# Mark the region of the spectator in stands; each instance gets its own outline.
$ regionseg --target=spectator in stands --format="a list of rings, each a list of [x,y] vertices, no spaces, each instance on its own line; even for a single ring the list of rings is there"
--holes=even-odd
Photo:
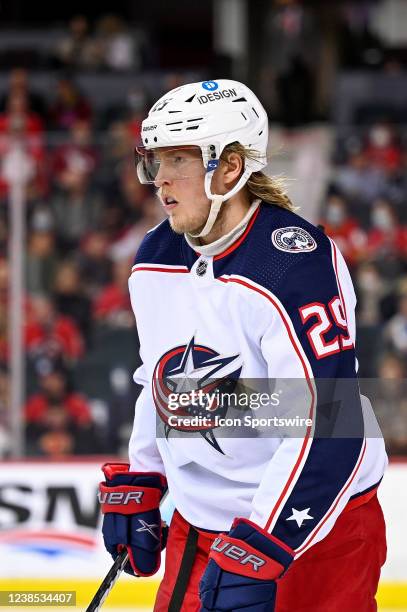
[[[27,425],[26,430],[27,455],[44,456],[50,459],[57,460],[75,453],[75,442],[78,432],[76,427],[72,426],[68,415],[62,405],[51,405],[47,413],[47,417],[42,425]]]
[[[9,328],[10,326],[8,318],[9,310],[9,289],[10,279],[9,281],[10,272],[8,263],[6,259],[0,259],[0,365],[7,364],[10,357],[9,344]],[[27,322],[32,315],[31,301],[28,295],[24,297],[23,307],[25,318]],[[23,336],[25,350],[28,348],[28,337],[25,329]]]
[[[112,14],[101,17],[96,27],[100,56],[102,57],[103,65],[111,70],[122,71],[136,70],[140,68],[141,64],[140,50],[137,38],[129,32],[123,19],[117,15]]]
[[[133,169],[133,173],[135,172],[133,160],[133,156],[134,142],[127,122],[123,120],[115,120],[109,125],[101,157],[101,162],[98,170],[97,179],[97,184],[107,195],[109,205],[113,207],[117,206],[123,208],[121,201],[120,184],[124,164],[129,164]]]
[[[124,120],[116,120],[109,125],[107,134],[106,143],[103,153],[103,159],[108,168],[111,168],[111,175],[116,176],[123,160],[127,159],[133,154],[134,142],[128,122]]]
[[[92,133],[89,121],[78,119],[72,123],[69,129],[69,138],[67,142],[56,147],[52,160],[52,172],[56,185],[64,189],[70,187],[72,174],[83,173],[90,177],[96,171],[98,160],[98,156],[96,148],[92,145]]]
[[[368,223],[370,205],[372,200],[378,197],[383,193],[386,184],[384,174],[382,170],[376,167],[371,167],[364,152],[360,151],[354,151],[350,153],[346,164],[338,168],[332,180],[333,187],[340,193],[344,195],[349,202],[352,202],[352,210],[356,209],[364,223]]]
[[[382,314],[381,307],[382,301],[391,290],[391,283],[380,275],[377,265],[373,262],[366,261],[360,264],[355,272],[355,287],[358,301],[357,318],[360,326],[377,326],[378,330],[382,320]]]
[[[29,227],[26,266],[26,286],[29,293],[49,295],[52,289],[54,276],[56,271],[58,258],[53,227],[53,220],[49,208],[42,207],[36,209],[33,213]]]
[[[82,280],[79,275],[77,264],[69,260],[61,263],[56,271],[54,283],[53,299],[57,312],[61,315],[70,317],[75,322],[88,344],[89,339],[91,319],[91,304],[90,300],[84,293]]]
[[[8,193],[8,184],[5,169],[7,162],[7,155],[17,146],[23,149],[26,155],[29,168],[29,180],[27,192],[27,197],[31,201],[46,194],[48,185],[45,168],[45,159],[44,128],[42,120],[28,109],[25,94],[17,92],[9,98],[6,110],[0,117],[0,158],[2,162],[0,176],[0,198],[5,198]]]
[[[273,80],[278,96],[278,104],[282,121],[288,127],[294,127],[306,123],[310,120],[313,109],[315,64],[318,52],[319,34],[314,16],[308,7],[304,6],[302,0],[279,0],[270,4],[271,8],[269,15],[265,20],[264,73],[268,83]]]
[[[80,275],[86,295],[94,300],[104,287],[110,284],[112,280],[112,261],[108,253],[108,247],[109,243],[106,233],[99,231],[94,231],[86,235],[82,242],[80,252],[78,256],[78,266]]]
[[[59,403],[64,405],[66,411],[77,425],[88,425],[92,422],[90,407],[85,398],[80,394],[73,392],[69,389],[67,373],[60,367],[55,367],[51,362],[45,363],[44,361],[40,372],[39,383],[40,387],[39,392],[33,395],[28,401],[26,405],[25,412],[27,422],[41,422],[45,415],[50,405]]]
[[[407,208],[406,204],[407,200],[407,151],[402,151],[402,162],[400,166],[394,166],[393,168],[389,168],[386,173],[386,184],[381,196],[385,199],[389,200],[394,207],[397,217],[401,223],[406,224],[407,222]]]
[[[44,131],[44,124],[41,118],[29,108],[27,96],[24,92],[20,92],[16,91],[8,97],[4,111],[0,115],[0,135],[3,149],[5,147],[4,142],[11,140],[18,140],[25,143],[29,149],[35,151],[39,150],[43,151],[44,143],[43,139]]]
[[[140,183],[135,172],[134,163],[133,159],[127,159],[121,166],[121,170],[119,178],[119,190],[123,207],[126,211],[126,214],[128,221],[133,222],[139,220],[142,214],[142,206],[146,199],[151,195],[151,191],[148,186]],[[159,208],[157,205],[155,208]]]
[[[13,98],[16,94],[26,100],[27,107],[30,111],[32,113],[39,117],[44,121],[46,117],[46,106],[44,98],[39,94],[31,89],[29,85],[28,74],[27,70],[21,67],[11,68],[9,75],[9,80],[7,92],[0,100],[0,113],[4,113],[8,107],[10,98]]]
[[[365,150],[365,154],[367,162],[371,167],[379,169],[386,173],[400,168],[402,161],[402,149],[396,141],[394,130],[390,123],[382,122],[373,125],[369,131],[368,138]]]
[[[352,69],[364,67],[380,67],[384,57],[382,45],[379,39],[372,29],[372,16],[375,6],[375,2],[360,2],[357,0],[348,1],[339,5],[339,13],[340,21],[338,30],[338,45],[339,59],[341,66]]]
[[[326,203],[325,215],[321,222],[325,229],[326,234],[335,240],[349,266],[353,267],[359,260],[366,247],[366,235],[355,218],[349,215],[346,202],[344,198],[338,195],[330,195]]]
[[[104,206],[104,201],[102,193],[94,188],[91,182],[92,176],[89,171],[89,166],[82,162],[78,164],[72,163],[60,176],[64,186],[60,191],[53,194],[50,199],[50,203],[55,219],[55,228],[61,253],[67,253],[77,248],[80,242],[88,232],[98,229],[101,225]]]
[[[32,297],[31,301],[32,311],[26,326],[26,340],[28,355],[34,363],[46,357],[52,361],[62,360],[68,366],[74,365],[84,353],[84,340],[77,325],[71,318],[58,314],[52,301],[44,295],[38,295]]]
[[[64,77],[58,80],[56,92],[56,97],[49,110],[49,123],[51,129],[64,131],[70,129],[76,120],[81,120],[91,122],[93,113],[90,103],[71,79]]]
[[[101,291],[100,295],[95,300],[93,306],[94,317],[97,323],[114,327],[133,327],[134,323],[134,315],[132,318],[132,312],[128,288],[128,280],[131,269],[131,260],[120,260],[114,263],[113,272],[113,282]]]
[[[399,355],[392,353],[385,353],[382,357],[379,364],[377,384],[373,396],[373,406],[384,436],[386,440],[387,451],[391,454],[407,454],[407,396],[406,373],[406,362]]]
[[[161,206],[159,206],[155,197],[151,196],[141,202],[139,208],[141,215],[138,221],[128,227],[126,232],[116,240],[112,244],[110,248],[110,255],[114,261],[133,258],[147,231],[160,223],[164,218],[164,213]]]
[[[101,64],[101,56],[96,42],[89,33],[89,25],[87,19],[84,15],[76,15],[69,21],[69,31],[66,37],[59,41],[55,50],[55,57],[58,65],[68,69],[90,69],[99,68]]]
[[[373,202],[371,213],[371,228],[368,234],[368,253],[376,258],[391,254],[400,258],[405,258],[407,254],[407,228],[400,225],[393,207],[390,202],[383,198],[379,198]]]
[[[133,156],[127,155],[116,168],[117,172],[116,181],[110,185],[110,195],[105,207],[104,212],[102,225],[109,238],[110,243],[115,243],[123,238],[134,225],[137,221],[142,221],[142,208],[145,201],[151,194],[151,190],[146,185],[141,185],[137,178],[134,166],[134,161]],[[160,208],[155,205],[155,209]]]
[[[8,133],[12,130],[17,130],[25,136],[29,140],[41,143],[44,130],[44,124],[40,116],[30,108],[29,103],[28,94],[23,91],[15,91],[9,94],[4,110],[0,116],[0,134]]]
[[[30,454],[41,454],[49,456],[72,454],[72,453],[85,454],[99,451],[98,438],[93,422],[89,403],[82,395],[71,391],[68,386],[66,373],[60,369],[51,368],[40,376],[40,390],[29,399],[25,408],[25,415],[27,427],[27,438]]]

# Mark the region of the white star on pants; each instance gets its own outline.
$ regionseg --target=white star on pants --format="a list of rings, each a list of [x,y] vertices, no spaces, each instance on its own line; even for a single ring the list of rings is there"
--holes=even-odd
[[[311,516],[307,513],[310,509],[311,508],[307,508],[301,511],[294,508],[292,508],[292,515],[286,519],[288,521],[293,520],[297,522],[298,527],[301,527],[304,521],[308,519],[312,519],[315,518]]]

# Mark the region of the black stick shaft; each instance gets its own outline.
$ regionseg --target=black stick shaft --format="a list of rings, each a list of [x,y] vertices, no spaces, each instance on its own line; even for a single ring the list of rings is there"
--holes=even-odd
[[[116,558],[113,564],[106,575],[85,612],[98,612],[104,601],[120,575],[128,559],[127,549],[123,548]]]

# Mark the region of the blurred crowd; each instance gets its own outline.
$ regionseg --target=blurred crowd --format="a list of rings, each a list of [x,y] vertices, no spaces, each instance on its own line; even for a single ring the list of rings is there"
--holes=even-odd
[[[332,110],[335,81],[339,71],[359,71],[366,74],[380,73],[395,76],[400,74],[407,67],[407,35],[403,24],[407,16],[405,0],[345,0],[338,2],[324,2],[300,0],[270,0],[266,11],[258,25],[262,34],[262,41],[260,58],[261,72],[259,82],[261,97],[270,112],[270,117],[289,128],[297,128],[317,119],[327,118]],[[403,103],[400,109],[400,120],[407,122],[407,112]],[[364,113],[374,101],[368,99]]]
[[[137,70],[146,64],[145,52],[147,47],[146,42],[146,32],[142,29],[130,29],[122,18],[116,14],[106,14],[97,20],[92,29],[87,18],[83,15],[77,15],[70,20],[68,32],[56,44],[51,55],[51,63],[58,68],[82,70],[96,70],[105,69],[117,71]]]
[[[6,41],[0,41],[0,65],[4,68],[17,64],[22,65],[31,70],[66,70],[72,72],[128,72],[147,68],[156,63],[154,45],[150,38],[150,28],[140,20],[128,22],[123,16],[114,12],[98,14],[97,8],[92,19],[88,17],[93,11],[83,11],[88,14],[77,14],[62,23],[52,16],[56,13],[50,12],[45,26],[31,25],[28,19],[25,28],[14,29],[12,24]],[[7,19],[1,24],[7,36]],[[40,12],[36,21],[41,24]]]
[[[322,209],[321,223],[340,248],[349,266],[357,295],[357,348],[359,359],[359,373],[362,378],[378,380],[372,396],[380,398],[384,389],[391,392],[387,402],[378,400],[374,404],[391,452],[407,452],[407,388],[405,384],[407,361],[407,144],[403,127],[383,118],[362,129],[355,129],[351,137],[338,139],[327,196]]]
[[[61,78],[53,100],[46,101],[30,90],[25,69],[11,70],[8,93],[0,103],[0,147],[3,170],[0,174],[0,393],[0,427],[6,431],[9,344],[7,324],[8,285],[11,272],[7,258],[8,248],[10,187],[4,171],[7,154],[17,144],[23,146],[30,168],[26,209],[27,236],[25,274],[26,281],[24,342],[27,359],[27,402],[25,409],[27,424],[27,449],[30,454],[52,456],[76,453],[117,452],[126,441],[136,391],[131,383],[131,373],[137,363],[137,335],[127,287],[129,272],[137,249],[146,231],[163,219],[163,213],[151,190],[138,182],[134,166],[133,149],[139,138],[140,122],[145,112],[143,95],[131,108],[110,109],[105,130],[95,130],[95,126],[105,118],[96,117],[91,104],[79,91],[71,79]],[[0,435],[0,448],[6,449],[10,441],[3,431]],[[101,350],[106,357],[111,363],[100,364]]]

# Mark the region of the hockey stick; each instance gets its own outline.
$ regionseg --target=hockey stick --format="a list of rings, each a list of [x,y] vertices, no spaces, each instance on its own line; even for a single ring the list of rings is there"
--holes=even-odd
[[[111,590],[118,579],[128,560],[127,548],[123,548],[116,558],[113,564],[104,578],[93,598],[86,610],[86,612],[98,612]]]
[[[118,555],[96,592],[85,612],[98,612],[123,570],[129,558],[126,548],[123,548]],[[161,500],[160,507],[161,507],[168,494],[168,490],[166,490]]]

